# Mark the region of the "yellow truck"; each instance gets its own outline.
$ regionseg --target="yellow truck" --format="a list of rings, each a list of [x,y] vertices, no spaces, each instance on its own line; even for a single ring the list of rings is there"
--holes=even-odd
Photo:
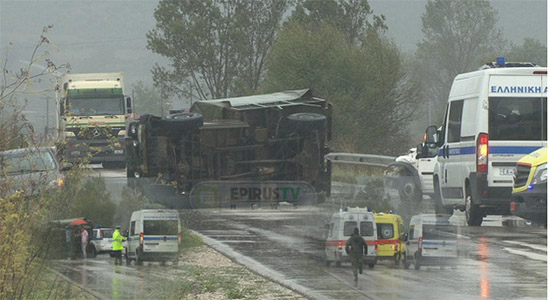
[[[375,219],[377,231],[377,239],[376,243],[377,253],[377,261],[382,260],[391,260],[393,266],[398,266],[401,260],[404,259],[405,247],[405,243],[403,240],[403,234],[405,233],[404,222],[400,216],[391,212],[384,213],[375,213]]]
[[[512,194],[512,200],[510,204],[510,212],[515,215],[530,221],[541,224],[546,224],[547,220],[547,148],[542,148],[525,156],[518,161],[516,167],[516,173],[514,177],[514,184]]]

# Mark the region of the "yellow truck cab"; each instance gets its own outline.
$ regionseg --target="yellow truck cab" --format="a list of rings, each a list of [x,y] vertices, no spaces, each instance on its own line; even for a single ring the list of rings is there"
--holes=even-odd
[[[523,157],[517,162],[512,195],[512,200],[510,204],[510,210],[512,214],[533,222],[542,224],[546,224],[547,218],[547,148],[541,148]]]
[[[385,213],[375,213],[375,219],[377,231],[377,239],[376,243],[378,251],[377,252],[377,260],[391,260],[394,267],[397,266],[404,257],[405,247],[405,243],[402,238],[405,231],[402,218],[398,215],[390,211]]]

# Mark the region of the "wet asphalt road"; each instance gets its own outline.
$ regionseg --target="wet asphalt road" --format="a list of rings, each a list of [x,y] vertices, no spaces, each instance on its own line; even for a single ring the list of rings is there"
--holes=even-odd
[[[309,207],[270,209],[253,209],[245,207],[236,210],[182,210],[182,220],[191,228],[230,247],[236,252],[253,259],[264,266],[282,274],[286,279],[302,286],[318,298],[335,299],[536,299],[547,299],[547,229],[535,227],[502,227],[502,217],[487,217],[481,227],[464,227],[460,262],[457,269],[433,267],[423,267],[419,270],[392,267],[389,262],[379,262],[373,270],[365,269],[357,286],[353,286],[353,276],[349,264],[344,264],[340,267],[326,267],[324,261],[324,227],[330,214],[335,212],[335,208]],[[113,266],[110,257],[106,256],[96,260],[80,261],[55,261],[58,270],[75,281],[81,283],[104,298],[123,299],[133,298],[142,299],[156,298],[157,290],[170,283],[170,276],[176,276],[184,271],[176,266],[159,266],[154,264],[143,266]],[[117,186],[126,173],[122,170],[104,172],[108,185]],[[465,218],[458,211],[453,218]]]
[[[462,255],[457,269],[433,267],[423,267],[419,270],[398,268],[393,268],[389,262],[382,261],[372,270],[366,269],[360,279],[357,287],[353,287],[353,276],[349,264],[327,268],[324,264],[323,240],[316,237],[323,234],[323,226],[327,213],[318,207],[302,207],[297,209],[275,210],[209,210],[183,212],[183,217],[192,228],[231,247],[236,251],[261,263],[328,299],[532,299],[546,299],[547,288],[546,229],[530,227],[502,227],[501,217],[489,217],[484,226],[465,228],[462,233],[466,236],[462,242]]]

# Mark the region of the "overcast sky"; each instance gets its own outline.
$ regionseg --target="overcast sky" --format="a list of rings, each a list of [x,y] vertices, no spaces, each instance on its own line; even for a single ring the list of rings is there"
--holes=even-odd
[[[159,1],[83,1],[77,0],[55,1],[51,0],[29,1],[0,0],[0,57],[2,64],[6,59],[7,42],[12,42],[9,52],[8,61],[10,69],[20,69],[29,58],[43,26],[51,24],[54,26],[48,34],[49,40],[58,47],[58,51],[52,54],[52,60],[58,64],[70,63],[72,73],[100,72],[124,72],[127,91],[137,79],[151,84],[151,68],[155,62],[163,62],[162,58],[146,49],[146,41],[145,34],[156,25],[152,14]],[[525,37],[533,38],[547,44],[547,0],[491,0],[492,6],[498,10],[499,22],[506,39],[520,45]],[[424,12],[426,0],[369,0],[375,14],[385,14],[388,29],[388,34],[404,52],[414,53],[417,42],[422,39],[420,15]]]

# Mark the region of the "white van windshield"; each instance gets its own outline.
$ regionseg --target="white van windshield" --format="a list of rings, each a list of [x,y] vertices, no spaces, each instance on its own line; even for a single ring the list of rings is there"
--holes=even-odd
[[[457,231],[458,227],[451,225],[423,225],[423,240],[457,240]]]
[[[546,126],[547,122],[547,99],[538,97],[534,98],[495,97],[494,97],[489,98],[489,138],[492,140],[547,140]]]
[[[178,220],[144,220],[144,235],[178,235]]]

